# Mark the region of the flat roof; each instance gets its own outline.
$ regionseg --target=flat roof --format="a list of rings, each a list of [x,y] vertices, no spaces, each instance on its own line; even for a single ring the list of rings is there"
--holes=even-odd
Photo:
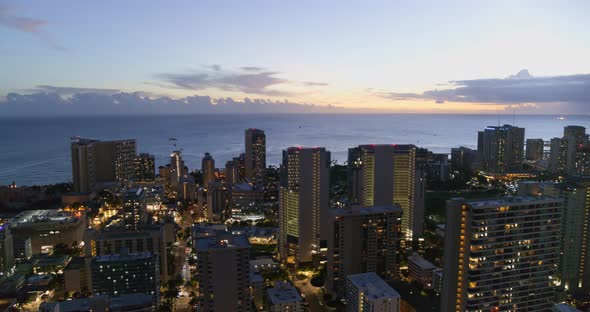
[[[69,212],[57,210],[29,210],[21,213],[16,216],[11,220],[10,219],[10,224],[17,227],[38,224],[58,223],[71,222],[75,222],[79,220],[76,216]]]
[[[539,196],[535,197],[531,196],[525,196],[521,197],[517,196],[506,196],[501,198],[488,199],[474,200],[467,200],[465,201],[474,207],[492,207],[502,205],[507,205],[511,206],[523,204],[540,203],[558,202],[562,202],[563,200],[556,197],[548,196]]]
[[[302,297],[294,286],[288,283],[284,282],[275,282],[275,287],[267,289],[267,295],[269,299],[273,305],[302,301]]]
[[[97,262],[123,261],[129,261],[133,260],[150,258],[153,256],[152,253],[148,252],[143,252],[139,253],[117,254],[96,256],[93,260]]]
[[[222,249],[236,247],[249,248],[250,246],[248,239],[245,235],[238,235],[225,232],[216,232],[209,236],[197,238],[195,241],[195,249],[199,251],[205,251],[213,249]]]
[[[371,299],[394,298],[400,298],[400,294],[391,287],[373,271],[368,273],[356,274],[347,276],[348,281],[350,281],[358,290],[363,292],[365,296]]]
[[[408,261],[409,261],[419,266],[421,269],[426,270],[432,270],[436,269],[436,266],[416,253],[414,253],[414,254],[408,257]]]
[[[564,303],[558,303],[560,304],[555,304],[552,309],[553,311],[558,312],[579,312],[581,311],[572,306],[568,304]]]

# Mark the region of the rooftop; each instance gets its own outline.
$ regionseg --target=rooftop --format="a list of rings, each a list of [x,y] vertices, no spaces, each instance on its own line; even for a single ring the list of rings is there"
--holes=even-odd
[[[270,301],[274,305],[302,301],[302,298],[296,288],[292,285],[288,283],[284,282],[276,282],[275,287],[267,289],[267,295]]]
[[[512,206],[516,205],[538,203],[546,203],[550,202],[561,201],[560,199],[554,197],[548,196],[526,196],[522,197],[514,196],[506,196],[501,198],[474,200],[466,201],[472,206],[476,208],[479,207],[492,207],[504,205]]]
[[[579,312],[581,311],[572,306],[568,304],[564,303],[560,303],[553,306],[552,311],[559,312]]]
[[[132,253],[126,253],[122,251],[122,253],[120,254],[104,255],[94,257],[94,261],[99,262],[122,261],[129,261],[150,258],[152,258],[152,254],[150,252]]]
[[[195,249],[199,251],[205,251],[213,249],[220,249],[236,247],[246,248],[250,247],[249,241],[245,235],[235,235],[230,233],[224,232],[218,232],[208,236],[195,239]]]
[[[358,290],[364,292],[365,296],[371,299],[392,298],[400,298],[400,295],[384,281],[374,272],[357,274],[347,276],[348,281],[354,285]]]
[[[56,223],[56,224],[68,222],[75,222],[79,219],[73,214],[69,212],[57,210],[28,210],[30,211],[25,211],[13,218],[10,222],[15,227],[27,226],[35,224],[45,224]]]
[[[408,261],[412,262],[418,266],[423,270],[432,270],[436,269],[436,266],[416,253],[414,253],[414,254],[408,257]]]

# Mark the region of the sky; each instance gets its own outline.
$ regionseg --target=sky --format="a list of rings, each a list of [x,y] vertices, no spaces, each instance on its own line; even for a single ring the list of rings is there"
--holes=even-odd
[[[176,112],[226,112],[238,108],[245,112],[300,112],[494,113],[589,114],[590,92],[590,1],[241,1],[27,1],[0,0],[0,115],[75,113],[79,114],[130,113],[146,107],[145,112],[163,113],[167,104]]]

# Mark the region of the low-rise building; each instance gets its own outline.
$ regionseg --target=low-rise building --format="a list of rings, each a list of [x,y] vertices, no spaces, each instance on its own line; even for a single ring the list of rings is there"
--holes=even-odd
[[[298,312],[302,312],[304,307],[303,300],[297,289],[289,283],[285,282],[275,282],[274,287],[267,289],[267,301],[268,311],[274,312],[291,311]]]
[[[432,279],[433,272],[437,267],[419,255],[415,253],[408,257],[408,270],[409,274],[408,279],[412,282],[417,282],[424,287],[432,287]]]
[[[399,312],[401,299],[400,295],[375,273],[366,273],[351,275],[347,276],[346,283],[346,312]]]

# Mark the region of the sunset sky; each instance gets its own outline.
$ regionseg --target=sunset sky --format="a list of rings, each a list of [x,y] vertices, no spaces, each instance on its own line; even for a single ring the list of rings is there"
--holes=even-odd
[[[590,1],[172,1],[0,1],[0,114],[10,102],[15,107],[29,101],[45,101],[47,94],[56,94],[65,100],[78,93],[97,94],[107,98],[120,92],[136,93],[142,99],[166,96],[175,99],[196,95],[241,100],[245,98],[281,102],[337,106],[352,111],[450,113],[589,113],[590,89]],[[41,94],[35,97],[9,97],[10,92],[20,95]]]

